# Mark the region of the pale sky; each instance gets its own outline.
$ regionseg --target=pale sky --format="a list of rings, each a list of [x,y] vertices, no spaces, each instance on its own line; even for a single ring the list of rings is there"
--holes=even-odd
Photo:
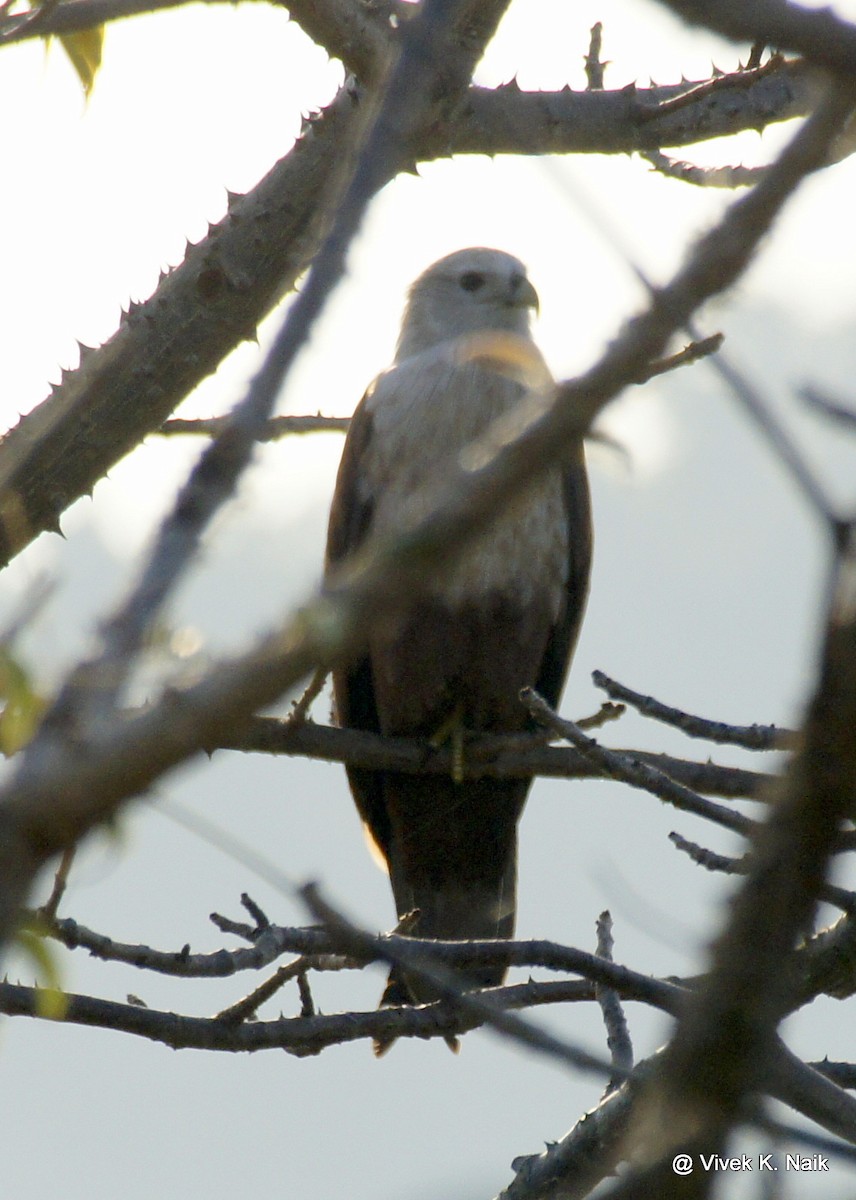
[[[561,1135],[600,1092],[596,1082],[569,1077],[481,1034],[467,1037],[457,1060],[440,1043],[399,1045],[379,1064],[363,1043],[308,1059],[175,1054],[113,1034],[11,1021],[2,1025],[0,1109],[7,1195],[35,1200],[139,1200],[260,1194],[355,1200],[488,1197],[509,1181],[511,1159]],[[226,191],[249,190],[298,135],[301,115],[329,101],[342,75],[277,8],[196,6],[111,27],[103,67],[88,106],[60,49],[17,45],[0,53],[1,181],[6,210],[0,250],[0,423],[36,405],[82,343],[106,340],[129,298],[140,299],[225,210]],[[659,698],[724,720],[797,722],[810,684],[825,561],[816,528],[780,468],[705,366],[624,397],[604,420],[631,456],[592,452],[597,554],[589,613],[563,707],[577,717],[598,707],[588,676],[596,666]],[[469,244],[497,245],[523,258],[542,299],[536,336],[557,376],[584,369],[644,299],[612,235],[654,280],[667,279],[691,238],[720,214],[730,196],[658,178],[638,158],[577,158],[559,162],[465,159],[431,165],[385,189],[350,256],[349,271],[283,392],[279,411],[350,413],[369,379],[390,360],[405,286],[436,256]],[[639,969],[675,973],[699,969],[726,883],[677,856],[665,838],[671,829],[733,853],[730,841],[643,796],[609,784],[536,785],[521,830],[519,933],[593,948],[595,917],[608,905],[616,922],[616,957]],[[760,381],[840,496],[854,498],[853,446],[800,411],[790,389],[809,378],[854,398],[856,295],[856,165],[849,160],[808,183],[734,296],[701,318],[705,331],[724,330],[729,354]],[[173,607],[172,624],[194,631],[210,650],[243,644],[314,587],[341,438],[325,435],[266,447]],[[162,782],[156,796],[199,812],[269,856],[291,879],[319,878],[335,899],[374,929],[392,925],[388,885],[367,855],[340,767],[224,754]],[[64,518],[67,541],[45,535],[5,573],[0,622],[47,572],[56,593],[24,644],[33,668],[47,684],[89,641],[96,623],[117,597],[200,446],[152,439]],[[293,901],[250,877],[245,868],[143,805],[87,849],[70,888],[65,912],[117,939],[215,950],[224,940],[206,920],[212,908],[238,917],[238,894],[248,889],[281,924],[307,920]],[[522,88],[581,87],[590,25],[603,20],[608,87],[706,77],[711,62],[729,69],[746,53],[684,29],[650,2],[517,0],[478,74],[488,86],[517,75]],[[77,956],[62,964],[67,987],[120,998],[133,991],[154,1007],[212,1013],[253,986],[246,978],[201,986],[106,969]],[[853,1008],[830,1001],[800,1019],[792,1045],[808,1057],[853,1057]],[[260,359],[245,345],[184,405],[200,416],[227,410]],[[765,162],[790,132],[786,127],[681,153],[699,163]],[[316,999],[325,1011],[375,1006],[381,973],[318,982]],[[713,751],[630,717],[604,739],[704,758]],[[598,1015],[569,1008],[537,1018],[602,1053]],[[628,1006],[639,1057],[658,1046],[667,1026],[657,1017]],[[804,1178],[797,1198],[829,1195]],[[290,992],[272,1010],[296,1011]],[[262,326],[262,347],[282,313]],[[835,7],[856,20],[856,1]]]

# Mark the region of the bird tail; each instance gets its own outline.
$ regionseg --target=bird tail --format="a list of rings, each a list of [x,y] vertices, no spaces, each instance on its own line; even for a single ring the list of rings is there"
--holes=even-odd
[[[528,781],[486,779],[455,784],[451,779],[410,777],[399,791],[396,776],[387,776],[386,799],[392,825],[389,852],[389,870],[399,918],[415,913],[407,929],[409,936],[441,940],[478,940],[512,937],[516,913],[517,823],[528,788]],[[439,998],[436,988],[403,969],[393,967],[380,1005],[427,1004]],[[503,982],[507,968],[501,965],[484,965],[461,970],[462,985],[479,987],[496,986]]]

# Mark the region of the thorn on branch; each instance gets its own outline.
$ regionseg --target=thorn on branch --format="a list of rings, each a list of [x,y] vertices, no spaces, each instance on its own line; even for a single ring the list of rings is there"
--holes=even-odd
[[[745,69],[752,70],[759,68],[761,66],[761,62],[766,45],[765,41],[759,40],[752,45]]]

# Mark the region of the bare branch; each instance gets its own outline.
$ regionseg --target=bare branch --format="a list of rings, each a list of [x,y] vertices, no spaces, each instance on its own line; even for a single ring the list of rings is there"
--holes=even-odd
[[[744,835],[748,835],[755,823],[748,818],[702,797],[639,760],[604,747],[584,733],[575,723],[559,717],[533,689],[525,688],[522,697],[533,716],[567,739],[610,776],[652,793],[680,810],[690,812]]]
[[[55,738],[48,753],[39,735],[24,751],[11,778],[0,793],[0,933],[8,934],[37,866],[116,810],[117,805],[200,747],[218,743],[235,722],[278,697],[310,671],[352,653],[380,613],[390,611],[439,560],[448,563],[496,512],[497,501],[530,484],[534,474],[560,459],[566,446],[580,438],[602,407],[647,363],[661,355],[671,334],[688,323],[692,311],[737,278],[785,202],[804,176],[824,162],[828,147],[850,110],[851,98],[836,92],[810,119],[757,188],[731,205],[722,222],[702,240],[673,282],[656,293],[648,309],[628,324],[594,367],[577,381],[561,385],[552,404],[543,395],[534,399],[530,423],[479,470],[458,470],[433,515],[389,543],[372,544],[352,563],[346,563],[315,604],[304,609],[278,633],[242,657],[222,664],[184,691],[172,693],[142,715],[107,726],[85,746]],[[300,295],[310,307],[318,300],[309,285]]]
[[[590,42],[588,52],[584,60],[588,91],[595,91],[602,90],[604,86],[604,80],[605,68],[608,64],[601,61],[602,37],[603,27],[601,22],[595,22],[590,31]]]
[[[177,952],[158,951],[146,946],[120,943],[68,919],[45,923],[36,916],[35,932],[58,939],[70,949],[81,948],[99,958],[174,977],[197,978],[222,978],[247,970],[264,969],[285,953],[299,953],[303,959],[324,961],[333,957],[359,967],[378,960],[379,948],[413,954],[424,952],[436,961],[459,970],[488,965],[543,969],[577,974],[595,984],[610,988],[628,999],[640,1000],[668,1012],[676,1012],[683,991],[677,984],[656,979],[593,954],[545,940],[507,941],[426,941],[393,933],[364,942],[361,949],[347,953],[335,930],[312,927],[288,927],[271,925],[258,936],[249,930],[230,929],[237,936],[246,936],[252,945],[232,951],[220,950],[210,954],[192,954],[188,945]],[[211,914],[218,927],[235,924]],[[594,1000],[593,989],[585,995]]]
[[[723,3],[712,5],[702,0],[662,0],[665,5],[691,24],[699,25],[739,42],[752,43],[760,41],[783,50],[800,54],[821,66],[852,76],[856,71],[856,26],[836,16],[829,8],[812,10],[785,0],[754,0],[744,3]]]
[[[231,197],[228,214],[199,245],[189,247],[183,264],[164,277],[150,301],[131,305],[114,337],[97,350],[81,348],[81,367],[66,374],[48,398],[6,435],[0,445],[0,565],[4,565],[44,529],[57,529],[59,515],[75,500],[89,492],[106,471],[148,435],[159,428],[175,406],[238,343],[254,336],[259,321],[294,283],[316,251],[325,225],[320,196],[326,194],[362,116],[361,96],[346,84],[328,109],[308,122],[298,143],[246,197]]]
[[[814,386],[807,385],[800,389],[798,394],[802,400],[823,415],[843,425],[851,431],[856,431],[856,411],[852,406],[831,397]]]
[[[607,1086],[607,1093],[618,1087],[621,1081],[627,1078],[633,1068],[633,1048],[626,1019],[619,996],[613,988],[596,985],[596,997],[602,1013],[607,1035],[607,1042],[613,1065],[617,1070],[618,1077],[612,1077]],[[606,911],[601,913],[596,924],[597,934],[597,955],[607,961],[612,961],[613,940],[612,933],[612,919],[610,913]]]
[[[256,440],[260,442],[268,442],[277,440],[287,435],[320,432],[346,432],[350,424],[350,417],[318,416],[280,416],[270,418]],[[165,422],[157,432],[163,435],[180,435],[189,434],[209,436],[218,436],[228,422],[228,416],[192,419],[174,418]]]
[[[694,862],[708,870],[731,875],[746,875],[751,868],[751,860],[748,854],[738,858],[718,854],[684,838],[676,832],[671,832],[669,838],[677,849],[687,854]],[[852,916],[856,913],[856,893],[824,882],[818,893],[818,899],[841,909]]]
[[[703,167],[681,160],[673,159],[658,151],[643,152],[642,157],[651,164],[659,174],[701,187],[709,187],[729,189],[753,185],[762,177],[767,167],[749,167],[732,165],[715,167]]]
[[[323,47],[331,57],[337,58],[366,85],[375,81],[390,53],[393,32],[378,11],[374,12],[369,5],[353,4],[348,0],[289,0],[288,12],[314,42]],[[0,47],[37,37],[61,36],[86,30],[105,23],[134,16],[150,14],[185,5],[191,0],[61,0],[21,14],[9,14],[0,19]],[[207,0],[208,4],[222,0]]]
[[[257,437],[258,442],[276,441],[287,435],[321,432],[336,432],[347,433],[352,418],[318,415],[291,415],[271,417]],[[684,366],[689,365],[718,351],[724,339],[724,334],[718,333],[698,341],[690,343],[680,352],[650,364],[631,382],[643,385],[653,378]],[[165,422],[157,432],[165,436],[188,434],[206,436],[217,436],[226,427],[228,416],[208,418],[174,418]]]
[[[385,737],[362,731],[306,722],[296,726],[277,718],[253,717],[246,726],[206,748],[210,753],[217,749],[302,756],[376,770],[394,770],[408,773],[452,775],[452,756],[448,747],[438,747],[429,740]],[[464,778],[526,778],[537,775],[567,779],[599,777],[603,773],[585,756],[573,748],[545,745],[546,734],[524,734],[504,735],[472,735],[467,738],[465,760],[461,767]],[[762,773],[705,762],[695,762],[645,751],[623,750],[617,751],[651,765],[694,790],[730,798],[758,798],[772,777]]]
[[[131,306],[115,335],[99,349],[81,348],[81,368],[66,373],[47,399],[6,435],[0,448],[0,567],[44,530],[58,530],[59,516],[148,434],[157,431],[178,403],[235,345],[253,336],[260,320],[293,284],[317,250],[323,226],[317,202],[353,133],[362,94],[349,82],[322,115],[309,121],[298,144],[250,194],[231,198],[228,214],[199,245],[189,248],[184,263],[165,276],[151,300]],[[412,135],[406,160],[390,165],[390,178],[406,167],[453,153],[615,153],[687,143],[804,114],[816,103],[820,88],[818,76],[797,63],[762,77],[747,91],[741,79],[738,104],[725,104],[708,97],[664,119],[649,119],[651,109],[692,86],[585,93],[523,93],[511,87],[490,91],[471,87],[465,104],[450,121],[435,111],[422,130]]]
[[[718,352],[724,340],[724,334],[717,333],[696,341],[692,341],[681,351],[652,363],[633,382],[639,384],[647,383],[651,379],[667,373],[684,366],[689,365]]]
[[[424,146],[426,156],[454,153],[520,154],[629,153],[689,145],[809,114],[816,106],[824,90],[823,75],[800,61],[784,62],[769,73],[734,72],[718,78],[716,93],[702,93],[689,105],[663,112],[660,107],[705,84],[688,82],[645,89],[632,85],[618,90],[596,91],[525,92],[513,82],[496,89],[472,88],[461,121],[451,130],[437,131],[437,139]]]
[[[614,680],[601,671],[594,671],[592,677],[595,685],[603,690],[614,700],[629,704],[642,714],[679,729],[688,736],[701,738],[721,744],[735,745],[749,750],[766,751],[796,748],[799,742],[798,735],[791,731],[770,725],[737,726],[692,715],[637,692]]]
[[[363,1013],[321,1014],[252,1021],[191,1017],[139,1006],[68,993],[65,1019],[69,1023],[114,1030],[156,1041],[175,1049],[196,1048],[222,1052],[281,1050],[300,1055],[317,1054],[327,1047],[351,1041],[415,1037],[421,1038],[446,1037],[463,1034],[483,1023],[481,1018],[470,1013],[454,1012],[442,1002],[420,1007],[389,1008]],[[468,994],[475,1001],[479,994],[489,999],[491,1012],[557,1003],[593,1002],[595,989],[589,984],[571,980],[510,985]],[[6,1015],[43,1018],[39,1010],[38,989],[0,982],[0,1012]]]

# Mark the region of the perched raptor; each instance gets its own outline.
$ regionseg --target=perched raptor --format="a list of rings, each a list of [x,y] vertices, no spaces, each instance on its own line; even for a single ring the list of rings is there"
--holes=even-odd
[[[580,626],[588,589],[591,554],[590,506],[582,443],[569,445],[562,465],[542,474],[469,543],[459,558],[422,587],[394,617],[376,624],[363,657],[334,672],[334,703],[339,724],[386,734],[441,739],[463,731],[515,732],[528,727],[518,693],[529,684],[557,705]],[[453,253],[428,268],[410,287],[394,363],[371,385],[355,412],[341,460],[330,517],[326,559],[328,572],[369,537],[394,534],[404,521],[430,512],[438,491],[463,449],[522,401],[521,384],[474,361],[456,361],[446,344],[464,335],[499,331],[530,339],[530,312],[539,302],[521,261],[496,249],[474,248]],[[532,780],[462,780],[351,768],[347,774],[358,810],[389,871],[398,915],[419,910],[412,936],[455,939],[508,938],[515,923],[517,824]],[[392,972],[383,1003],[431,1000],[430,990]],[[501,968],[485,967],[468,973],[482,987],[501,983]]]

